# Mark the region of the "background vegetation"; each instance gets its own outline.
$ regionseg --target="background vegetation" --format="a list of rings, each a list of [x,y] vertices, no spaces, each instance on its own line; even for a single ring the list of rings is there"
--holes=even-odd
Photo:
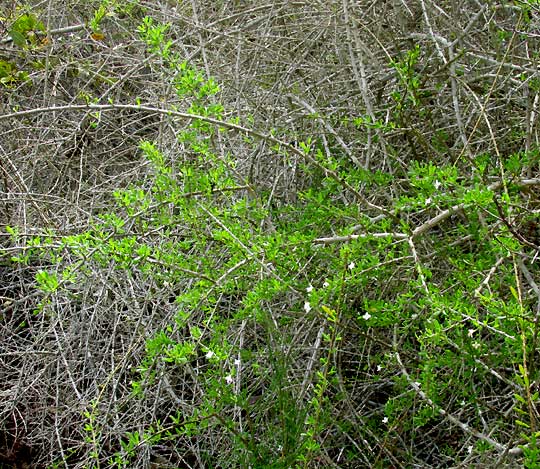
[[[0,324],[0,463],[5,467],[82,468],[283,468],[540,467],[538,385],[540,199],[538,190],[540,77],[538,71],[540,7],[537,1],[243,1],[98,0],[12,1],[0,5]]]

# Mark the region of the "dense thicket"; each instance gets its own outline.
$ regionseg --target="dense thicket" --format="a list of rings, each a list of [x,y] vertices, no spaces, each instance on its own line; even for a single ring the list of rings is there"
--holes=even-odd
[[[538,67],[540,9],[537,1],[267,1],[16,1],[0,5],[0,465],[17,467],[294,468],[339,467],[540,467],[538,388],[540,199],[538,114],[540,86]]]

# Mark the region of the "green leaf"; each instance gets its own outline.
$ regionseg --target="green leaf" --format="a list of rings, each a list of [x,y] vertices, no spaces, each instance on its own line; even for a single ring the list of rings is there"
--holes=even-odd
[[[516,418],[515,422],[516,424],[525,428],[530,428],[529,424],[526,423],[520,420],[517,420]]]
[[[24,34],[18,31],[12,30],[10,33],[10,35],[15,45],[16,45],[22,48],[26,45],[26,38]]]
[[[57,290],[59,286],[59,282],[57,277],[53,274],[46,271],[41,270],[37,272],[35,277],[39,287],[42,291],[46,292],[51,293]]]
[[[18,228],[16,227],[12,227],[8,225],[5,228],[6,232],[10,234],[13,237],[17,237],[18,235]]]
[[[509,288],[511,292],[513,297],[518,301],[519,301],[519,297],[517,292],[513,286],[509,286]],[[520,372],[521,370],[521,365],[520,367]]]

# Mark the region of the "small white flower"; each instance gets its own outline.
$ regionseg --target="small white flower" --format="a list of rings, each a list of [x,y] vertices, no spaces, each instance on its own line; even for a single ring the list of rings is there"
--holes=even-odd
[[[460,403],[461,406],[465,406],[466,404],[465,400],[462,400]]]
[[[225,378],[225,382],[228,384],[232,384],[234,380],[232,376],[231,375],[227,375]]]
[[[323,287],[326,288],[330,285],[328,282],[329,281],[325,281],[323,284]]]
[[[388,423],[389,420],[388,417],[385,416],[382,420],[382,424],[383,422],[384,424]]]
[[[311,293],[313,291],[314,287],[310,284],[306,289],[306,292]]]
[[[348,266],[349,270],[353,270],[355,268],[355,264],[354,262],[350,262]]]
[[[434,183],[435,190],[436,189],[438,190],[442,184],[441,183],[441,182],[437,180]]]
[[[474,448],[473,445],[469,445],[467,449],[468,449],[468,453],[471,454],[472,454]]]
[[[366,312],[362,317],[363,319],[367,321],[368,320],[372,317],[369,313],[370,312]]]
[[[241,360],[237,358],[237,359],[234,360],[234,365],[236,366],[240,366],[241,362]]]
[[[208,359],[210,359],[215,356],[215,353],[213,351],[209,350],[206,354],[205,357]]]
[[[476,342],[472,344],[472,347],[476,349],[479,349],[480,347],[481,346],[479,342]]]
[[[432,200],[430,197],[425,200],[425,204],[426,206],[430,204],[431,204]]]
[[[379,363],[376,368],[379,373],[382,369],[382,367]]]
[[[311,306],[309,302],[305,302],[304,307],[305,312],[308,313],[312,310]]]
[[[475,329],[468,329],[468,337],[471,337],[472,338],[475,331]]]

